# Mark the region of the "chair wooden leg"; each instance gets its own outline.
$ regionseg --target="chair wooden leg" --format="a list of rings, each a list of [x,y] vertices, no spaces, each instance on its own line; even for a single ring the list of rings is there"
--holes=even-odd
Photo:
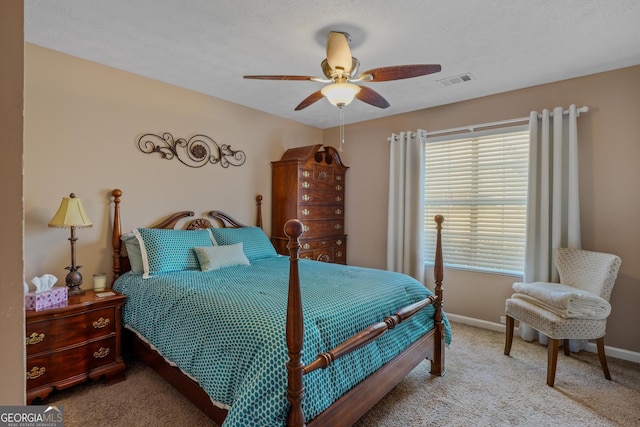
[[[563,342],[563,347],[564,355],[569,356],[570,356],[570,340],[568,339],[564,339]]]
[[[611,380],[611,378],[608,367],[605,353],[604,338],[605,337],[601,337],[596,340],[597,345],[597,349],[600,362],[602,368],[604,373],[604,375],[607,380]]]
[[[547,379],[547,384],[550,388],[554,386],[555,377],[557,362],[557,358],[559,346],[559,340],[550,338],[547,345],[548,349],[548,356]]]
[[[508,315],[506,315],[505,343],[504,354],[509,356],[511,348],[513,339],[514,325],[514,318]]]

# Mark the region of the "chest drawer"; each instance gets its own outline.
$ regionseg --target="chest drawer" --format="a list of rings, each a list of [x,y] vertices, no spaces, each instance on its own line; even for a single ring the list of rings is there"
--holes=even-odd
[[[86,345],[59,351],[54,351],[37,356],[27,358],[26,384],[28,390],[51,383],[85,374],[93,369],[116,362],[116,337],[114,335],[95,341],[91,342]]]
[[[329,219],[327,220],[313,220],[303,221],[303,228],[304,230],[303,237],[312,238],[326,236],[339,236],[344,234],[344,219]]]
[[[305,189],[298,191],[298,203],[303,204],[325,204],[344,205],[344,192],[325,191],[303,190]]]
[[[31,355],[57,348],[64,347],[114,333],[115,329],[115,307],[109,307],[47,320],[31,322],[26,325],[26,343],[27,355]]]
[[[329,206],[327,205],[301,205],[298,210],[297,218],[304,222],[307,219],[330,219],[328,218],[343,219],[344,217],[344,206],[340,205]]]

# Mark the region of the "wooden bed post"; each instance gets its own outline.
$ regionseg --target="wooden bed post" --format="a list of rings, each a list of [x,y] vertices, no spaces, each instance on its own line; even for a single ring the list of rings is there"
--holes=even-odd
[[[434,267],[435,293],[437,300],[434,305],[435,309],[434,318],[435,323],[436,335],[434,342],[434,358],[431,365],[431,374],[441,376],[445,374],[444,327],[442,311],[443,309],[443,262],[441,236],[442,226],[445,218],[441,215],[436,215],[434,219],[436,223],[437,236],[436,240],[435,263]]]
[[[301,404],[304,391],[303,379],[304,373],[304,364],[302,363],[304,328],[298,264],[300,247],[299,238],[303,232],[303,224],[298,220],[294,219],[285,222],[284,231],[289,240],[287,247],[290,251],[290,267],[286,324],[286,337],[289,359],[286,365],[288,375],[287,396],[290,406],[287,423],[289,427],[299,427],[306,426]]]
[[[114,198],[114,213],[112,235],[113,261],[113,274],[112,285],[120,275],[121,271],[121,244],[122,246],[121,237],[122,233],[121,230],[120,209],[119,205],[122,192],[119,188],[112,191],[112,195]]]
[[[263,228],[262,211],[262,204],[263,196],[259,194],[256,197],[257,213],[256,222],[256,226],[262,229]]]

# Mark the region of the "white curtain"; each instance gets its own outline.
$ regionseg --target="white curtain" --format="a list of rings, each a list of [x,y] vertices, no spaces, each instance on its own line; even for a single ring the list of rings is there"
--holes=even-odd
[[[399,134],[392,134],[390,138],[390,161],[388,215],[387,253],[387,270],[409,274],[424,284],[423,235],[424,197],[423,193],[424,171],[424,131],[418,131],[418,135],[414,132],[403,132]]]
[[[553,262],[554,250],[559,247],[581,248],[578,176],[577,110],[575,105],[571,105],[567,114],[563,114],[563,107],[556,107],[551,114],[547,109],[541,113],[531,112],[530,119],[530,150],[526,240],[524,282],[544,281],[549,282],[558,282],[558,274]],[[546,337],[527,325],[520,324],[520,336],[527,341],[538,339],[542,344],[546,344]],[[577,351],[584,347],[585,342],[571,341],[571,351]]]

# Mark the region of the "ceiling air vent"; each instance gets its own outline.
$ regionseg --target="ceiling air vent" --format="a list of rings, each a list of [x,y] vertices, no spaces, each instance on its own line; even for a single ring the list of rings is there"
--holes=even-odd
[[[463,74],[438,80],[437,81],[441,86],[445,87],[460,83],[467,82],[472,80],[475,79],[471,73],[466,73],[464,74]]]

